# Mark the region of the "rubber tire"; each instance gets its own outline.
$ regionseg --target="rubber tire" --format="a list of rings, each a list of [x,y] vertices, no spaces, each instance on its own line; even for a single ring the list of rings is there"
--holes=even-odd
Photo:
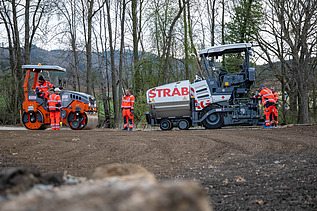
[[[70,112],[67,117],[67,122],[69,127],[73,130],[82,130],[86,127],[87,123],[87,117],[86,113],[83,113],[80,115],[84,115],[84,119],[86,124],[82,124],[82,123],[76,128],[72,126],[72,121],[75,119],[73,119],[75,115],[75,113],[74,112]]]
[[[166,119],[165,119],[160,122],[160,126],[161,130],[166,131],[167,130],[171,130],[172,128],[172,124],[170,120]]]
[[[30,130],[41,130],[45,129],[44,126],[43,122],[36,121],[36,126],[34,127],[30,127],[34,125],[32,124],[24,123],[23,120],[22,121],[24,115],[29,115],[28,112],[23,112],[22,116],[21,114],[21,119],[22,125],[26,128]],[[42,120],[43,120],[43,116],[42,112],[38,111],[38,113],[42,116]]]
[[[181,119],[178,123],[178,128],[181,130],[187,130],[190,126],[188,120],[184,119]]]
[[[223,119],[223,115],[220,113],[213,113],[209,115],[202,121],[203,126],[207,129],[216,129],[221,128],[221,125],[222,127],[224,121]]]

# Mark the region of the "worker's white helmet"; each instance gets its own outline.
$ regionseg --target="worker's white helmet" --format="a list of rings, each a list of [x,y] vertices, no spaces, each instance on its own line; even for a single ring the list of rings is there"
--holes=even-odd
[[[58,92],[62,91],[58,88],[56,88],[55,87],[54,92],[60,91]]]

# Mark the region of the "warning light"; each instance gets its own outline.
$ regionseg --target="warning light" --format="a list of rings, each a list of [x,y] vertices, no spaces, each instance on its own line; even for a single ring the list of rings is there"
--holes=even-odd
[[[41,66],[41,63],[38,63],[39,66]]]

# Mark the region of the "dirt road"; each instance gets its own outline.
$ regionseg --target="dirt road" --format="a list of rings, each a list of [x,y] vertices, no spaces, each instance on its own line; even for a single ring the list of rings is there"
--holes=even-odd
[[[119,163],[137,163],[154,173],[159,180],[194,180],[203,185],[215,210],[257,210],[317,210],[317,126],[295,126],[273,129],[247,128],[243,127],[214,130],[205,130],[195,129],[184,131],[175,130],[169,131],[160,131],[156,130],[128,132],[119,130],[101,129],[96,129],[89,131],[76,131],[68,130],[56,131],[46,130],[42,131],[8,130],[0,130],[0,163],[2,168],[17,166],[23,166],[37,168],[43,173],[64,172],[76,176],[89,176],[94,168],[102,164]]]

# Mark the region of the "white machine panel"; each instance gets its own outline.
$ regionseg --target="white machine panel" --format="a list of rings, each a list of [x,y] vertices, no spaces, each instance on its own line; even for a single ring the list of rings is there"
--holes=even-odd
[[[147,100],[149,104],[154,103],[174,102],[177,101],[189,101],[190,99],[189,84],[190,86],[189,80],[183,80],[185,81],[181,81],[164,85],[157,87],[151,89],[147,91]]]
[[[172,117],[183,116],[190,116],[190,95],[189,84],[190,86],[189,80],[184,80],[186,81],[181,81],[164,85],[157,87],[151,89],[147,91],[147,102],[149,103],[149,107],[150,113],[158,118]]]

